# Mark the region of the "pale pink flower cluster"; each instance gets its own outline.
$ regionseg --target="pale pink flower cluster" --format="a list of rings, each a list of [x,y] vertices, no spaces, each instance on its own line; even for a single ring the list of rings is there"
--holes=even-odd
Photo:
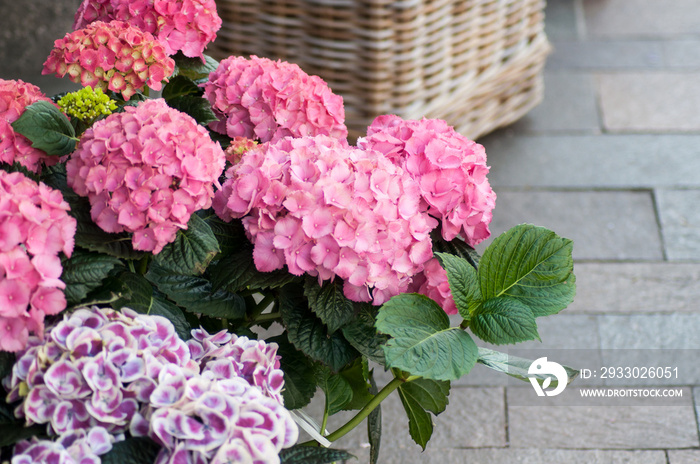
[[[225,221],[240,216],[254,247],[253,257],[257,269],[264,272],[282,268],[285,264],[293,275],[307,273],[323,281],[338,276],[344,280],[346,297],[356,301],[371,301],[380,304],[407,289],[413,275],[421,271],[423,264],[432,257],[432,246],[429,235],[438,222],[420,209],[420,191],[409,175],[378,152],[351,147],[345,142],[322,135],[312,137],[286,138],[245,153],[241,162],[226,171],[228,179],[214,199],[215,212]]]
[[[111,443],[127,433],[134,437],[149,436],[163,447],[155,462],[173,464],[181,462],[213,463],[240,462],[279,463],[279,450],[293,445],[298,435],[298,430],[290,414],[276,398],[283,387],[283,373],[278,368],[277,345],[235,337],[223,332],[211,335],[202,330],[193,331],[194,338],[186,343],[179,338],[171,322],[162,317],[139,314],[126,308],[118,312],[108,308],[80,308],[49,329],[46,338],[30,337],[27,349],[19,353],[11,375],[3,379],[3,386],[8,392],[7,403],[21,401],[14,414],[25,419],[27,424],[47,424],[47,435],[59,437],[55,446],[46,441],[21,443],[15,450],[16,455],[34,457],[67,455],[65,463],[70,464],[77,439],[87,436],[91,450],[80,448],[88,456],[96,455],[89,463],[100,463],[98,456],[108,451]]]
[[[79,429],[64,434],[60,434],[56,440],[40,439],[34,437],[30,440],[23,440],[15,446],[11,464],[101,464],[100,456],[107,453],[112,449],[112,445],[117,439],[102,427],[94,427],[87,430]]]
[[[18,351],[25,348],[30,333],[43,334],[45,315],[56,315],[66,307],[66,300],[62,290],[66,286],[60,279],[63,269],[58,255],[62,252],[69,257],[72,253],[77,222],[68,214],[69,206],[59,191],[54,190],[42,183],[38,184],[20,173],[10,173],[0,170],[0,351]]]
[[[488,225],[491,220],[496,197],[486,177],[490,168],[486,164],[486,155],[483,147],[458,133],[444,121],[434,119],[404,120],[394,115],[379,116],[369,127],[367,137],[358,141],[360,147],[380,151],[410,174],[418,184],[423,200],[427,203],[429,214],[441,220],[442,235],[445,240],[451,240],[460,234],[472,247],[490,236]]]
[[[223,22],[217,14],[215,0],[83,0],[75,16],[73,30],[82,28],[95,21],[104,21],[117,20],[124,21],[146,32],[153,34],[164,46],[168,55],[173,55],[180,51],[186,56],[203,58],[203,52],[207,45],[214,40]]]
[[[63,39],[55,40],[54,47],[44,65],[42,74],[54,74],[60,77],[68,75],[72,81],[85,86],[118,92],[127,100],[146,86],[159,91],[162,87],[162,81],[173,73],[175,64],[173,59],[167,56],[165,47],[150,34],[121,21],[112,21],[108,23],[98,21],[67,35]]]
[[[51,165],[58,163],[58,157],[48,155],[44,152],[31,146],[31,141],[22,135],[15,132],[11,124],[17,120],[24,112],[26,107],[39,101],[51,101],[35,85],[18,80],[6,80],[0,79],[0,162],[11,164],[17,162],[31,171],[37,173],[41,171],[42,164]]]
[[[126,107],[124,113],[115,113],[96,123],[85,132],[66,167],[69,186],[78,194],[90,198],[92,220],[106,232],[115,233],[125,231],[133,233],[134,249],[159,253],[165,245],[173,241],[178,229],[185,229],[192,213],[198,210],[209,208],[220,176],[225,166],[225,155],[219,144],[212,141],[206,129],[189,116],[167,106],[163,99],[145,101],[134,107]]]
[[[220,120],[211,124],[211,128],[232,138],[239,136],[258,140],[262,142],[275,141],[287,136],[300,137],[320,134],[340,138],[347,138],[347,129],[344,123],[345,116],[342,97],[335,95],[321,78],[307,75],[295,64],[253,56],[249,59],[241,57],[230,57],[222,61],[204,85],[205,95]]]

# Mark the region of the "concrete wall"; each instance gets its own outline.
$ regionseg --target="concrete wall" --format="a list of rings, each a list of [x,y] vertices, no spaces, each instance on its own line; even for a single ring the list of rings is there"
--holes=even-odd
[[[21,79],[39,86],[49,95],[74,87],[68,79],[41,75],[42,66],[53,46],[53,42],[72,30],[73,17],[81,1],[77,0],[0,0],[0,79]]]

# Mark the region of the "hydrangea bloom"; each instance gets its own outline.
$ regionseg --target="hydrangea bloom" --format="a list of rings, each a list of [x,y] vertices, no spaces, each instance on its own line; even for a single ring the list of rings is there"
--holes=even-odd
[[[49,101],[37,86],[18,80],[6,80],[0,79],[0,162],[11,164],[17,162],[31,171],[39,174],[42,164],[51,165],[58,162],[58,157],[48,155],[43,151],[33,148],[30,141],[22,135],[15,132],[11,124],[17,120],[24,112],[26,107],[39,101]]]
[[[432,258],[424,264],[424,269],[422,273],[414,278],[410,291],[422,294],[436,301],[443,309],[448,314],[457,314],[458,310],[452,296],[448,281],[447,274],[445,270],[436,258]]]
[[[230,145],[226,148],[225,152],[227,160],[230,164],[237,164],[241,160],[244,153],[251,150],[255,148],[258,144],[257,142],[251,139],[237,136],[232,139]]]
[[[62,290],[66,286],[60,279],[62,268],[59,253],[63,251],[68,257],[72,253],[76,228],[76,220],[67,214],[69,207],[60,193],[42,183],[38,184],[20,173],[8,173],[0,170],[0,351],[18,351],[24,349],[30,331],[42,335],[45,315],[54,315],[65,309],[66,301]]]
[[[117,20],[124,21],[142,30],[152,34],[164,45],[168,55],[173,55],[180,51],[187,57],[202,57],[205,47],[216,38],[216,32],[220,29],[222,22],[216,11],[215,0],[83,0],[76,14],[73,27],[75,31],[95,21],[104,21]]]
[[[347,137],[347,129],[344,124],[345,116],[342,97],[335,95],[321,78],[307,75],[295,64],[251,56],[250,60],[242,57],[230,57],[222,61],[204,85],[205,95],[220,120],[211,125],[212,129],[233,138],[239,136],[258,139],[262,142],[275,141],[287,136],[299,137],[321,134],[343,139]]]
[[[30,440],[21,441],[15,446],[12,464],[101,464],[99,456],[107,453],[111,450],[116,438],[101,427],[94,427],[88,430],[79,429],[61,435],[54,441],[34,437]]]
[[[186,462],[224,462],[232,456],[251,456],[259,463],[277,463],[279,450],[296,442],[298,431],[289,413],[277,399],[282,386],[282,373],[277,367],[276,346],[233,336],[224,332],[211,335],[202,330],[192,331],[195,338],[185,343],[177,335],[172,324],[164,317],[143,315],[125,308],[121,312],[94,307],[80,309],[66,316],[51,329],[45,338],[31,337],[28,348],[19,354],[11,375],[2,380],[10,402],[23,400],[14,413],[28,424],[47,424],[48,435],[59,435],[58,444],[25,442],[16,450],[17,454],[38,455],[45,452],[69,453],[76,442],[65,437],[87,437],[94,455],[108,451],[113,439],[104,439],[103,430],[116,437],[127,432],[134,436],[148,436],[164,446],[156,462],[175,463],[187,456]]]
[[[68,75],[72,81],[85,86],[118,92],[127,100],[146,85],[156,90],[162,89],[162,81],[174,72],[174,60],[167,56],[165,48],[150,34],[121,21],[112,21],[108,23],[97,21],[80,30],[66,34],[64,38],[55,41],[54,48],[44,64],[42,74],[54,74],[60,77]]]
[[[64,113],[69,116],[77,118],[90,124],[99,117],[108,115],[117,109],[116,101],[109,98],[109,96],[104,94],[100,88],[94,90],[90,87],[85,87],[77,91],[69,93],[63,96],[57,103]]]
[[[168,243],[174,240],[178,229],[185,229],[193,212],[210,207],[216,185],[225,165],[225,156],[218,143],[212,141],[206,129],[189,116],[167,106],[163,99],[143,101],[136,107],[127,107],[123,113],[115,113],[96,123],[84,133],[76,150],[66,165],[68,182],[77,194],[90,199],[92,219],[106,232],[133,232],[133,245],[135,249],[157,253]]]
[[[358,141],[358,146],[382,152],[395,163],[405,169],[418,183],[422,197],[428,206],[428,212],[441,221],[443,238],[449,241],[461,234],[467,242],[472,247],[490,236],[488,225],[491,220],[496,197],[486,177],[489,168],[486,164],[486,155],[483,147],[456,132],[442,120],[423,119],[405,121],[395,115],[384,115],[375,119],[368,129],[367,137]]]
[[[418,208],[420,196],[415,182],[400,168],[376,151],[356,149],[332,137],[320,135],[315,137],[289,138],[266,144],[244,154],[242,161],[227,171],[228,179],[217,193],[214,202],[215,211],[224,221],[241,216],[249,238],[254,244],[253,258],[257,269],[264,272],[282,268],[286,264],[291,274],[300,275],[306,273],[318,277],[320,281],[340,277],[345,280],[345,293],[351,300],[382,303],[391,297],[406,290],[413,275],[421,271],[423,263],[432,257],[432,247],[429,235],[438,222]]]

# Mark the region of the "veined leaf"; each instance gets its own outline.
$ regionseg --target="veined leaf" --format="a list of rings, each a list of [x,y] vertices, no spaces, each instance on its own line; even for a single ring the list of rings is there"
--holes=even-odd
[[[479,279],[482,296],[485,300],[500,297],[514,298],[532,309],[535,317],[550,315],[560,311],[573,301],[575,293],[575,278],[573,274],[572,241],[558,236],[548,229],[527,224],[523,224],[513,228],[496,238],[492,244],[486,249],[480,262]]]
[[[153,304],[153,288],[149,281],[141,275],[126,271],[119,274],[117,277],[122,286],[122,290],[121,297],[112,304],[115,309],[120,309],[123,307],[127,307],[137,312],[144,314],[150,314]]]
[[[352,392],[352,396],[351,400],[345,403],[343,407],[344,410],[360,410],[372,399],[374,395],[370,393],[371,385],[365,377],[364,368],[366,364],[363,362],[363,358],[357,358],[351,365],[340,371],[339,375],[345,379],[350,387]]]
[[[203,90],[191,79],[183,75],[179,75],[171,79],[163,88],[162,96],[166,101],[180,96],[198,94]]]
[[[295,348],[287,339],[286,334],[275,337],[267,340],[268,343],[277,343],[279,347],[277,353],[280,357],[280,367],[284,373],[285,387],[282,392],[285,408],[292,410],[301,408],[309,404],[316,391],[316,378],[314,374],[314,363],[306,356]]]
[[[469,321],[471,317],[471,312],[478,307],[482,300],[482,298],[476,269],[466,260],[448,253],[434,253],[441,265],[446,271],[451,292],[457,308],[460,314],[465,320]]]
[[[323,391],[325,395],[325,408],[329,416],[335,414],[344,409],[346,405],[353,399],[353,392],[349,382],[344,377],[339,374],[334,374],[328,367],[320,366],[317,372],[317,381],[318,385]]]
[[[421,405],[415,398],[405,391],[402,384],[398,389],[400,399],[408,417],[409,423],[409,433],[413,440],[424,450],[433,433],[433,425],[431,415]]]
[[[175,241],[165,246],[154,258],[154,262],[164,269],[176,274],[202,274],[216,254],[220,251],[218,243],[211,229],[206,222],[196,215],[192,215],[188,223],[188,229],[178,231]]]
[[[194,80],[208,77],[209,74],[217,69],[219,63],[214,59],[208,55],[204,55],[204,61],[197,57],[185,57],[182,53],[178,53],[174,57],[175,62],[180,75],[188,77]]]
[[[86,297],[89,292],[98,288],[114,268],[122,264],[120,260],[114,257],[102,254],[76,249],[73,253],[70,259],[66,258],[62,263],[63,271],[60,279],[67,285],[64,291],[67,300],[69,304],[75,304],[80,302]]]
[[[50,102],[42,100],[34,103],[26,108],[22,114],[12,125],[14,131],[28,138],[32,143],[32,147],[43,151],[50,155],[61,156],[71,153],[75,148],[77,140],[75,132],[68,118],[55,106]]]
[[[305,281],[304,292],[308,300],[310,309],[315,313],[328,328],[330,334],[341,328],[353,319],[355,314],[355,309],[353,303],[344,296],[343,289],[343,282],[337,279],[332,282],[328,281],[324,282],[323,286],[319,286],[317,278],[311,277],[307,277]]]
[[[183,340],[189,340],[191,337],[191,330],[192,328],[181,308],[167,300],[167,299],[158,293],[154,293],[152,307],[151,305],[150,315],[156,315],[164,317],[172,323],[178,336]]]
[[[535,377],[542,382],[546,379],[551,379],[550,386],[554,388],[557,386],[557,380],[548,375],[540,374],[529,374],[528,369],[534,361],[485,348],[479,347],[479,355],[478,362],[498,372],[501,372],[523,381],[528,382],[530,377]],[[572,382],[580,373],[580,371],[567,366],[563,366],[567,374],[568,380],[567,384]]]
[[[344,461],[356,457],[343,450],[339,450],[314,446],[295,445],[292,448],[284,449],[279,453],[281,464],[327,464]]]
[[[434,380],[454,380],[469,372],[476,362],[477,356],[477,347],[469,335],[459,328],[451,328],[447,314],[432,300],[422,295],[414,294],[399,294],[380,307],[376,325],[378,331],[393,336],[384,346],[387,366],[401,369],[415,375]]]
[[[406,396],[409,396],[424,409],[429,411],[436,415],[444,412],[449,401],[448,396],[450,392],[450,382],[446,381],[438,381],[421,378],[404,384],[400,387]]]
[[[517,299],[506,297],[490,298],[484,302],[472,313],[470,328],[478,337],[487,342],[495,344],[510,344],[539,338],[535,318],[530,308]]]
[[[288,272],[287,267],[270,272],[260,272],[255,267],[252,255],[252,244],[238,251],[230,253],[221,258],[210,270],[213,288],[217,289],[224,288],[235,293],[244,290],[257,290],[279,288],[300,278]]]
[[[205,126],[210,123],[218,120],[209,103],[205,98],[194,95],[183,95],[173,97],[166,101],[170,107],[189,115],[197,121],[201,125]]]

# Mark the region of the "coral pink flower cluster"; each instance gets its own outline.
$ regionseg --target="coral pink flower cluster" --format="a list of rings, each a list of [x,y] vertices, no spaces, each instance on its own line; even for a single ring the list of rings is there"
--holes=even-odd
[[[69,186],[78,194],[90,198],[92,220],[105,231],[113,233],[125,231],[133,233],[133,245],[135,249],[157,253],[167,244],[174,240],[178,229],[185,229],[192,213],[198,210],[209,208],[220,176],[225,166],[225,155],[219,144],[212,141],[206,129],[189,116],[167,106],[163,99],[143,101],[136,107],[126,107],[124,113],[115,113],[96,123],[86,131],[66,167]]]
[[[31,171],[39,174],[42,164],[51,165],[58,162],[58,157],[49,156],[43,151],[33,148],[30,141],[22,135],[14,132],[12,125],[24,112],[26,107],[39,101],[49,101],[37,86],[18,80],[6,80],[0,79],[0,162],[11,164],[17,162]]]
[[[248,378],[283,379],[282,371],[272,366],[278,363],[275,346],[221,333],[210,335],[201,329],[193,332],[196,338],[186,343],[179,338],[171,322],[162,317],[143,315],[128,309],[117,312],[109,308],[81,308],[65,317],[49,330],[46,338],[30,337],[28,349],[20,353],[10,375],[3,380],[3,386],[8,392],[8,402],[21,401],[14,414],[25,419],[28,424],[47,424],[47,433],[58,437],[55,447],[45,441],[22,442],[15,449],[16,454],[34,456],[53,453],[67,455],[65,463],[100,462],[97,456],[105,453],[127,432],[136,437],[147,435],[162,446],[156,463],[197,462],[242,462],[279,463],[279,450],[294,444],[299,432],[288,411],[263,387],[249,383]],[[91,449],[83,449],[87,456],[96,455],[93,461],[71,460],[75,440],[87,435]],[[275,381],[273,390],[279,392],[283,387],[283,380]]]
[[[250,60],[242,57],[230,57],[222,61],[204,85],[205,95],[221,120],[211,125],[212,129],[233,138],[238,136],[258,140],[262,142],[275,141],[287,136],[299,137],[303,136],[326,135],[343,139],[348,136],[344,122],[345,116],[342,97],[335,95],[321,78],[307,75],[295,64],[251,56]]]
[[[66,301],[62,289],[66,286],[60,279],[62,272],[61,260],[58,255],[62,252],[69,257],[72,253],[77,221],[67,214],[69,207],[59,191],[54,190],[42,183],[37,184],[20,173],[8,173],[0,170],[0,351],[16,352],[25,348],[30,333],[43,334],[45,315],[54,315],[66,308]]]
[[[207,45],[214,40],[222,22],[217,13],[215,0],[83,0],[75,16],[73,30],[82,28],[95,21],[120,20],[151,34],[163,44],[168,55],[173,55],[180,51],[186,56],[203,58],[203,52]]]
[[[393,115],[379,116],[369,127],[367,137],[358,141],[359,147],[378,150],[404,169],[415,179],[420,188],[422,198],[427,204],[429,213],[441,221],[443,239],[450,241],[460,234],[472,247],[490,236],[488,225],[491,220],[496,197],[486,177],[490,168],[486,164],[486,155],[483,147],[458,133],[444,121],[435,119],[405,120]]]
[[[378,152],[358,149],[331,137],[320,135],[314,137],[286,138],[276,143],[268,143],[244,154],[242,161],[227,171],[228,179],[214,199],[215,212],[225,221],[240,216],[254,247],[253,257],[256,267],[261,271],[280,269],[286,264],[291,274],[300,275],[306,273],[318,277],[320,281],[341,277],[345,282],[344,293],[354,301],[371,301],[380,304],[407,289],[413,275],[421,271],[424,262],[432,258],[432,247],[429,235],[438,222],[419,208],[420,193],[416,184],[404,171]]]
[[[42,74],[54,74],[60,77],[68,75],[72,81],[85,86],[118,92],[127,100],[146,85],[156,90],[162,89],[162,81],[174,72],[174,61],[166,55],[166,49],[150,34],[121,21],[112,21],[108,23],[98,21],[88,25],[84,28],[68,34],[63,39],[55,40],[54,47],[44,65]]]

